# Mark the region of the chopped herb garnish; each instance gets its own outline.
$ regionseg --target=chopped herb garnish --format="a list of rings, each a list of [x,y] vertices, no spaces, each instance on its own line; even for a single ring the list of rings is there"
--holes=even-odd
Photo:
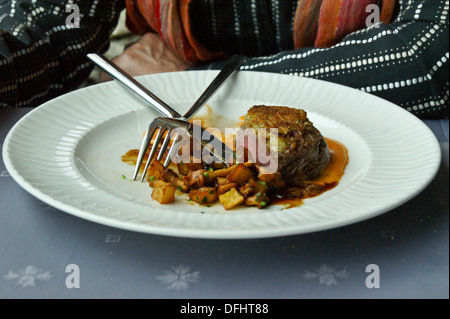
[[[265,206],[268,204],[264,201],[262,201],[261,200],[260,205],[264,207]]]
[[[155,176],[150,176],[150,181],[154,181],[156,179]]]
[[[202,200],[203,203],[206,203],[207,201],[207,197],[205,196]]]
[[[180,164],[183,165],[184,165],[184,163],[181,159]]]
[[[202,175],[206,177],[209,177],[208,172],[203,172]]]
[[[178,190],[183,191],[182,187],[179,185],[176,186],[176,187]]]
[[[213,172],[213,168],[211,168],[213,167],[209,168],[209,172]]]
[[[126,179],[126,176],[125,175],[121,175],[122,180],[123,179]]]
[[[266,182],[262,181],[260,181],[260,184],[264,186],[268,185],[267,184]]]
[[[210,190],[209,193],[210,194],[214,194],[214,190]]]

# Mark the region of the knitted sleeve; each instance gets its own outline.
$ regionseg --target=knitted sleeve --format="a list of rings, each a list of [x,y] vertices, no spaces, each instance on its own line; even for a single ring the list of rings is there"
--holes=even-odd
[[[294,49],[286,49],[274,54],[252,57],[241,69],[246,70],[272,72],[319,79],[346,85],[381,97],[400,106],[421,118],[448,118],[449,80],[449,0],[399,0],[399,10],[391,24],[381,23],[350,33],[338,43],[330,47],[322,48],[313,47]],[[245,46],[249,44],[256,50],[261,50],[265,45],[261,30],[265,27],[257,23],[256,15],[252,18],[251,14],[244,17],[236,12],[227,19],[234,24],[235,34],[234,46]],[[214,20],[204,20],[203,25],[215,24],[217,30],[221,18],[220,11],[216,10]],[[222,61],[194,67],[193,69],[216,69],[222,67]],[[244,31],[240,26],[242,21],[249,20],[254,22],[253,28],[246,27]],[[245,31],[247,38],[250,31],[255,34],[249,41],[239,36]],[[281,47],[286,39],[279,36],[279,43]],[[271,16],[281,17],[283,13],[277,12]],[[281,30],[280,26],[274,29]]]
[[[0,0],[0,107],[37,106],[45,101],[79,87],[87,78],[93,66],[86,57],[86,53],[106,51],[109,44],[109,36],[116,26],[120,12],[125,5],[123,0],[36,1],[30,0],[16,0],[8,1]],[[69,6],[75,4],[76,8]]]

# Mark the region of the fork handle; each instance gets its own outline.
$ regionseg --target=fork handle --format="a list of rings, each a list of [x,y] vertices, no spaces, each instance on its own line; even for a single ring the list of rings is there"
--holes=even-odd
[[[90,60],[94,62],[97,66],[128,89],[129,89],[145,102],[151,106],[162,115],[168,117],[176,118],[180,118],[181,115],[147,89],[142,85],[127,74],[120,68],[107,58],[103,56],[93,53],[87,55]]]
[[[184,116],[185,119],[188,120],[192,119],[195,115],[207,102],[210,98],[224,83],[233,73],[239,69],[239,67],[248,59],[244,56],[239,55],[235,55],[230,58],[224,67],[198,99],[187,112]]]

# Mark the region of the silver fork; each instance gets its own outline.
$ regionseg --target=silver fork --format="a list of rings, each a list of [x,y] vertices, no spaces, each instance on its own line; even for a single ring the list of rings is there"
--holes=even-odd
[[[157,134],[149,154],[141,179],[141,181],[144,181],[149,166],[165,133],[166,135],[157,156],[157,160],[161,160],[171,140],[174,140],[167,156],[163,166],[168,167],[173,157],[178,151],[183,140],[184,135],[192,132],[193,125],[189,122],[199,110],[223,84],[247,59],[242,56],[233,56],[198,99],[187,112],[184,116],[182,116],[148,90],[105,57],[95,54],[89,54],[88,57],[100,68],[127,88],[130,89],[148,104],[161,113],[164,117],[158,117],[151,122],[147,131],[141,144],[133,177],[133,180],[136,180],[144,158],[151,141],[158,130]],[[204,129],[200,127],[201,134],[200,137],[193,136],[195,140],[207,148],[214,157],[223,163],[228,164],[226,158],[226,154],[232,154],[232,152],[226,145],[222,143],[221,154],[218,154],[209,148],[207,143],[201,139]],[[169,137],[173,131],[175,138]]]

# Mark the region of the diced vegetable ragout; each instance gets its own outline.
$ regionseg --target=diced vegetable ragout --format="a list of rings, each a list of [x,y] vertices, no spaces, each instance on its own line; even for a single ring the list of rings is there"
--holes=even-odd
[[[176,190],[189,195],[189,199],[201,205],[211,205],[219,202],[227,211],[239,205],[254,206],[261,209],[267,207],[270,203],[269,197],[266,193],[270,187],[284,187],[284,183],[281,178],[281,174],[259,174],[258,169],[253,163],[241,163],[227,167],[220,164],[211,165],[207,168],[201,163],[178,163],[177,166],[178,173],[172,169],[164,167],[158,160],[154,159],[151,163],[148,170],[148,175],[149,184],[153,189],[152,194],[152,198],[163,204],[167,204],[175,202]]]

